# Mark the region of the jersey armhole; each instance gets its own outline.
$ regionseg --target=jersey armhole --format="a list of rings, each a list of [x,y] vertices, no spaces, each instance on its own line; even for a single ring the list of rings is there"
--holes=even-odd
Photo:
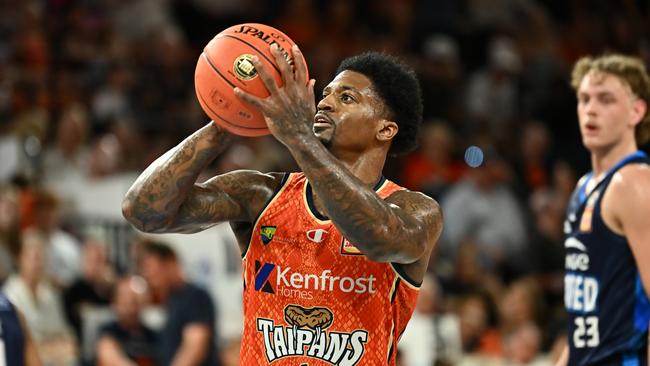
[[[291,173],[284,172],[281,181],[278,185],[274,190],[272,194],[269,198],[265,203],[257,216],[253,222],[252,231],[256,227],[259,220],[271,203],[278,195],[280,191],[284,188],[290,177]],[[250,239],[246,248],[241,255],[242,259],[245,258],[251,243],[253,236],[252,234]]]
[[[402,267],[402,265],[398,263],[391,262],[390,264],[393,269],[399,277],[411,287],[417,290],[419,290],[421,286],[422,282],[423,281],[417,281],[412,278],[406,273]]]

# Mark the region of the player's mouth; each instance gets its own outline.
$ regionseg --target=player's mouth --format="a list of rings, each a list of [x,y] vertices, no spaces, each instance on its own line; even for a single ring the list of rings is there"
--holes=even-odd
[[[593,135],[597,133],[599,130],[599,126],[593,123],[587,123],[586,125],[585,123],[584,130],[585,134],[589,135]]]
[[[328,116],[323,113],[317,113],[314,118],[314,120],[313,127],[315,131],[322,130],[333,126],[334,124],[332,120]]]

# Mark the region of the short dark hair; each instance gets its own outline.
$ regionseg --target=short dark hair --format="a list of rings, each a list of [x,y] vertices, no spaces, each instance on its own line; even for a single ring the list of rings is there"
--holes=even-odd
[[[163,261],[177,261],[177,256],[174,250],[168,245],[164,243],[155,240],[145,239],[142,243],[142,247],[143,253],[147,255],[151,255]]]
[[[336,72],[337,75],[343,71],[348,70],[358,72],[369,78],[375,91],[383,101],[389,114],[389,118],[398,124],[399,130],[392,142],[389,152],[392,155],[402,154],[414,150],[417,146],[423,108],[421,91],[418,79],[413,69],[395,57],[387,54],[376,52],[368,52],[342,60]]]

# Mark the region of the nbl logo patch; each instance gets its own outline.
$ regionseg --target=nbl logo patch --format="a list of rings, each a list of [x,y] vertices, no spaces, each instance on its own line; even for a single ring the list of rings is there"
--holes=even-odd
[[[264,245],[270,243],[274,236],[276,231],[276,226],[261,226],[260,232],[261,238],[262,241]]]

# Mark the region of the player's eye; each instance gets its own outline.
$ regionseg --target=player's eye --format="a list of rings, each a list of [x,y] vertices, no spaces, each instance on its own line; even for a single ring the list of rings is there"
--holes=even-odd
[[[341,99],[342,101],[347,103],[349,102],[353,102],[354,100],[354,98],[350,95],[346,93],[342,93],[344,94],[341,94]]]
[[[604,95],[599,98],[602,103],[605,104],[609,104],[615,102],[615,98],[613,96],[609,95]]]

